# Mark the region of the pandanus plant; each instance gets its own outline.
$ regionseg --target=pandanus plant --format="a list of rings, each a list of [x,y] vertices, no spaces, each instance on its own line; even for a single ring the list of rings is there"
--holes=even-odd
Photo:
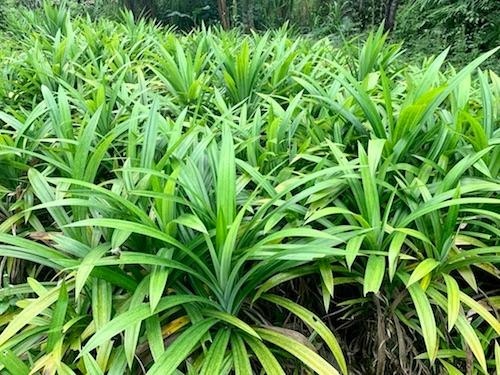
[[[383,32],[373,33],[363,46],[333,49],[329,40],[290,39],[285,30],[242,36],[237,31],[202,29],[183,36],[124,13],[122,22],[68,17],[65,11],[46,7],[45,13],[28,14],[40,22],[19,33],[9,60],[2,61],[0,71],[7,79],[0,89],[0,328],[0,373],[97,374],[146,373],[150,374],[355,373],[491,373],[500,367],[498,308],[499,219],[498,75],[476,69],[496,51],[480,56],[460,71],[443,67],[447,51],[416,66],[402,63],[400,46],[388,46]]]

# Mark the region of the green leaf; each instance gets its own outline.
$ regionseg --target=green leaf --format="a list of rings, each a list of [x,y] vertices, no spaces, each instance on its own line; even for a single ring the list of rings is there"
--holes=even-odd
[[[245,205],[240,211],[234,221],[231,225],[227,234],[225,237],[225,240],[221,249],[219,258],[220,260],[220,274],[219,279],[221,283],[227,283],[231,272],[231,267],[235,250],[236,243],[239,231],[241,222],[246,211]]]
[[[245,344],[242,338],[236,334],[232,334],[231,337],[231,350],[233,357],[233,361],[234,365],[235,375],[244,375],[251,374],[252,370],[250,361],[248,353],[246,349]]]
[[[467,344],[474,355],[478,361],[484,372],[484,373],[488,373],[485,355],[480,341],[474,329],[463,315],[464,314],[460,313],[456,321],[455,326],[464,340]],[[432,288],[428,288],[429,297],[430,296],[445,312],[447,308],[446,299],[436,290]],[[411,288],[415,287],[419,287],[419,284],[414,284]]]
[[[201,220],[200,219],[200,218],[192,214],[185,214],[172,221],[174,222],[181,225],[191,228],[199,232],[206,234],[208,234],[208,232],[205,226]]]
[[[12,375],[28,375],[30,372],[30,368],[22,361],[10,350],[5,349],[0,351],[0,364],[4,366]]]
[[[83,355],[83,359],[85,366],[86,371],[87,369],[87,374],[92,375],[104,375],[104,373],[97,363],[95,359],[89,354],[87,353]]]
[[[249,325],[238,318],[237,317],[222,311],[210,310],[206,310],[205,315],[212,317],[225,322],[247,333],[252,336],[257,337],[255,338],[260,338],[253,328],[252,329]]]
[[[316,315],[310,311],[288,299],[274,295],[266,295],[262,298],[283,307],[298,317],[310,327],[323,339],[330,349],[336,360],[343,374],[347,375],[348,373],[347,365],[341,348],[337,340],[325,323]]]
[[[458,284],[454,278],[448,275],[443,275],[447,288],[447,298],[448,302],[447,305],[448,327],[448,331],[451,331],[457,320],[460,310],[460,305],[459,288]]]
[[[500,335],[500,321],[492,314],[480,303],[476,301],[464,292],[459,291],[460,300],[471,309],[483,318],[495,331],[497,335]]]
[[[81,264],[79,265],[75,279],[75,298],[78,299],[81,292],[86,283],[88,278],[92,271],[96,262],[100,259],[109,251],[109,247],[106,245],[101,245],[92,249],[85,257],[81,262]]]
[[[78,143],[76,147],[74,162],[73,167],[73,178],[78,179],[83,179],[85,175],[86,168],[88,156],[91,151],[91,147],[93,139],[95,139],[95,132],[101,116],[102,110],[102,105],[94,114],[86,126],[82,126],[82,130],[80,135],[78,137]]]
[[[495,97],[494,97],[486,75],[479,69],[478,72],[478,76],[481,89],[481,93],[483,109],[483,124],[484,131],[489,139],[493,135],[494,125],[493,127],[494,119],[493,101]]]
[[[59,294],[55,309],[53,313],[52,318],[50,325],[49,332],[47,340],[47,352],[51,352],[58,341],[62,339],[63,326],[69,302],[69,298],[67,288],[65,283],[63,282],[60,288]]]
[[[119,347],[115,352],[115,356],[112,358],[110,360],[108,375],[122,375],[126,373],[127,362],[125,357],[125,353],[124,352],[123,347]]]
[[[437,341],[437,329],[435,320],[431,305],[422,287],[417,282],[408,287],[408,290],[415,306],[425,344],[431,363],[433,363],[436,357],[438,348]]]
[[[68,259],[68,257],[57,250],[30,240],[25,239],[20,237],[2,233],[0,233],[0,242],[8,244],[14,246],[17,251],[25,254],[22,259],[27,259],[29,260],[38,258],[44,261],[47,260],[51,260],[55,262],[62,260]],[[54,263],[47,261],[49,264],[53,265],[58,269],[58,263]]]
[[[32,320],[45,311],[49,307],[56,302],[59,297],[59,288],[54,288],[42,296],[41,296],[33,300],[22,311],[15,315],[8,325],[5,327],[0,335],[0,347],[1,347],[24,327],[32,322]]]
[[[412,273],[408,282],[407,287],[418,281],[427,275],[433,270],[440,265],[440,263],[434,259],[429,258],[427,259],[426,259],[420,263],[418,265]]]
[[[149,304],[143,303],[121,314],[114,318],[105,325],[91,337],[81,351],[82,354],[89,352],[126,329],[132,325],[142,321],[150,317],[155,314],[179,305],[196,302],[206,302],[206,299],[201,297],[185,295],[186,296],[171,296],[162,298],[154,312],[151,311]]]
[[[115,251],[120,249],[120,248],[129,238],[131,234],[131,232],[124,231],[120,230],[114,230],[111,239],[111,249]]]
[[[167,267],[159,266],[154,266],[153,270],[151,274],[149,286],[149,296],[150,300],[151,310],[154,311],[158,304],[164,292],[167,282],[168,276],[170,271]],[[173,249],[162,248],[158,251],[157,256],[162,258],[171,259],[173,254]]]
[[[365,297],[369,292],[378,293],[382,284],[383,279],[385,271],[385,257],[381,256],[377,256],[371,255],[368,259],[367,266],[366,266],[363,284],[363,293]]]
[[[99,169],[102,165],[103,158],[111,145],[120,134],[116,131],[112,131],[104,138],[98,143],[94,152],[90,156],[86,164],[85,175],[82,181],[94,182]]]
[[[144,139],[141,153],[140,166],[144,168],[150,168],[153,166],[154,162],[155,151],[157,142],[158,128],[159,121],[158,120],[159,115],[158,112],[159,103],[157,98],[155,98],[151,107],[145,127]]]
[[[329,295],[333,297],[334,291],[334,280],[331,266],[329,261],[325,260],[321,260],[319,263],[319,266],[321,278],[328,291]]]
[[[486,360],[483,348],[479,339],[474,329],[467,320],[466,318],[461,315],[458,316],[455,326],[460,333],[471,350],[478,361],[485,374],[487,371],[487,367]]]
[[[307,366],[320,375],[339,375],[339,372],[325,360],[308,347],[292,338],[267,328],[258,328],[256,330],[263,340],[271,343],[290,353],[293,356],[300,360]]]
[[[217,172],[217,188],[216,192],[217,212],[217,241],[218,247],[222,247],[226,237],[228,225],[233,222],[236,208],[236,183],[235,162],[233,138],[230,130],[228,126],[224,126],[222,134],[222,141]]]
[[[228,329],[221,329],[217,333],[213,342],[211,345],[209,350],[203,361],[203,366],[200,372],[200,375],[206,375],[217,374],[221,373],[221,370],[223,365],[224,359],[229,341],[232,332]]]
[[[93,280],[92,287],[92,313],[95,324],[97,330],[100,330],[105,324],[109,322],[111,316],[112,306],[112,287],[106,280],[97,278]]]
[[[263,344],[261,340],[248,336],[250,337],[245,337],[245,340],[257,357],[267,375],[286,375],[280,364],[276,358],[272,353],[267,346]]]
[[[495,341],[495,347],[494,351],[495,355],[495,365],[497,374],[500,374],[500,346],[498,343],[498,341]]]
[[[312,266],[304,266],[284,272],[279,273],[271,277],[258,288],[252,301],[254,302],[259,299],[261,295],[274,287],[283,283],[303,276],[312,274],[317,272],[317,268]]]
[[[28,171],[28,178],[33,189],[35,193],[42,203],[47,203],[51,202],[55,200],[55,195],[53,189],[49,185],[45,177],[39,172],[36,169],[32,168]],[[47,209],[60,228],[64,227],[64,226],[70,222],[69,217],[65,210],[61,207],[52,207]],[[68,233],[69,234],[74,232],[70,229]]]
[[[154,365],[148,370],[147,375],[169,375],[174,374],[178,366],[182,363],[195,347],[200,345],[202,339],[211,327],[216,324],[217,320],[215,319],[206,319],[194,324],[179,336],[167,349]]]
[[[401,252],[402,247],[406,238],[406,233],[396,232],[394,234],[389,247],[388,256],[388,264],[390,280],[392,281],[397,269],[397,264],[398,258]]]
[[[131,370],[136,353],[137,346],[139,339],[140,332],[143,321],[144,321],[152,317],[152,315],[144,319],[138,320],[128,325],[125,329],[123,340],[123,347],[128,365]],[[146,296],[148,284],[148,277],[145,277],[139,284],[130,298],[130,303],[127,311],[133,311],[141,305]]]
[[[448,373],[448,375],[463,375],[463,373],[455,367],[446,361],[440,359],[440,361]]]
[[[157,361],[163,353],[165,349],[163,339],[160,322],[158,316],[153,316],[145,320],[146,334],[149,346],[154,360]]]
[[[358,254],[365,237],[365,235],[360,235],[352,238],[347,242],[346,249],[346,262],[349,269],[350,271],[355,259]]]
[[[185,246],[174,238],[155,228],[146,225],[118,219],[96,218],[83,220],[78,222],[69,224],[68,227],[99,226],[117,229],[128,232],[135,233],[158,239],[159,240],[169,244],[179,249],[189,255],[191,259],[195,261],[200,268],[202,270],[208,274],[211,274],[205,263],[197,256],[191,253],[191,251]]]

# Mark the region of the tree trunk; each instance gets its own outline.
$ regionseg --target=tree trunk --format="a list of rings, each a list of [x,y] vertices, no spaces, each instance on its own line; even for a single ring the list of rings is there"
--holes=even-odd
[[[238,2],[237,0],[233,0],[232,4],[232,8],[231,10],[232,14],[231,19],[231,23],[232,25],[236,25],[238,22]]]
[[[243,12],[243,22],[245,29],[246,32],[248,32],[255,29],[254,18],[254,0],[244,0],[242,12]]]
[[[254,0],[248,0],[249,2],[248,8],[249,18],[249,25],[252,30],[255,29],[254,14],[255,8],[255,4]]]
[[[228,11],[226,0],[218,0],[218,11],[220,20],[223,27],[226,30],[230,28],[229,12]]]
[[[136,19],[142,16],[142,17],[155,18],[156,16],[156,11],[155,4],[150,0],[124,0],[124,4],[128,9],[132,11]]]
[[[388,0],[386,4],[385,16],[384,29],[386,32],[391,30],[394,28],[396,15],[398,6],[399,0]]]

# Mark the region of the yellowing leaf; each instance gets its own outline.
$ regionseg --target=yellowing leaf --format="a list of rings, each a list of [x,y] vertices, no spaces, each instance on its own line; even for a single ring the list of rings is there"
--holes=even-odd
[[[407,285],[407,287],[418,281],[427,275],[433,270],[437,267],[438,267],[440,263],[434,259],[428,258],[430,259],[426,259],[419,264],[416,268],[411,275]]]

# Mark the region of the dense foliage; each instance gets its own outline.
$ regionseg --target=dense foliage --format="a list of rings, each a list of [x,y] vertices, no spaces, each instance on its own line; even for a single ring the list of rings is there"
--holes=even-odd
[[[411,52],[413,63],[431,54],[436,54],[449,47],[448,60],[459,66],[464,66],[479,54],[498,46],[500,39],[500,2],[493,0],[388,0],[381,1],[367,0],[152,0],[49,0],[56,3],[64,2],[75,12],[83,13],[88,12],[93,18],[118,16],[123,8],[127,8],[133,12],[136,18],[145,17],[167,25],[172,25],[181,30],[190,30],[203,24],[208,25],[220,24],[228,28],[238,28],[247,32],[251,30],[263,30],[280,27],[285,23],[291,24],[298,33],[307,33],[316,37],[330,36],[337,46],[345,40],[364,34],[383,24],[387,30],[391,29],[391,40],[399,42],[404,41],[406,46]],[[0,6],[0,28],[2,24],[2,8],[6,13],[9,9],[24,7],[33,10],[42,4],[43,0],[3,0]],[[498,69],[500,59],[491,59],[486,64],[494,69]]]
[[[11,40],[2,40],[0,99],[0,373],[89,374],[344,374],[491,374],[500,370],[498,265],[499,261],[500,77],[477,68],[497,51],[487,52],[459,71],[445,63],[447,51],[413,66],[401,62],[401,46],[388,44],[382,30],[371,34],[360,47],[334,48],[330,39],[288,38],[286,30],[249,35],[205,27],[183,36],[123,12],[120,22],[69,17],[67,10],[46,5],[42,11],[18,14],[10,28]]]

